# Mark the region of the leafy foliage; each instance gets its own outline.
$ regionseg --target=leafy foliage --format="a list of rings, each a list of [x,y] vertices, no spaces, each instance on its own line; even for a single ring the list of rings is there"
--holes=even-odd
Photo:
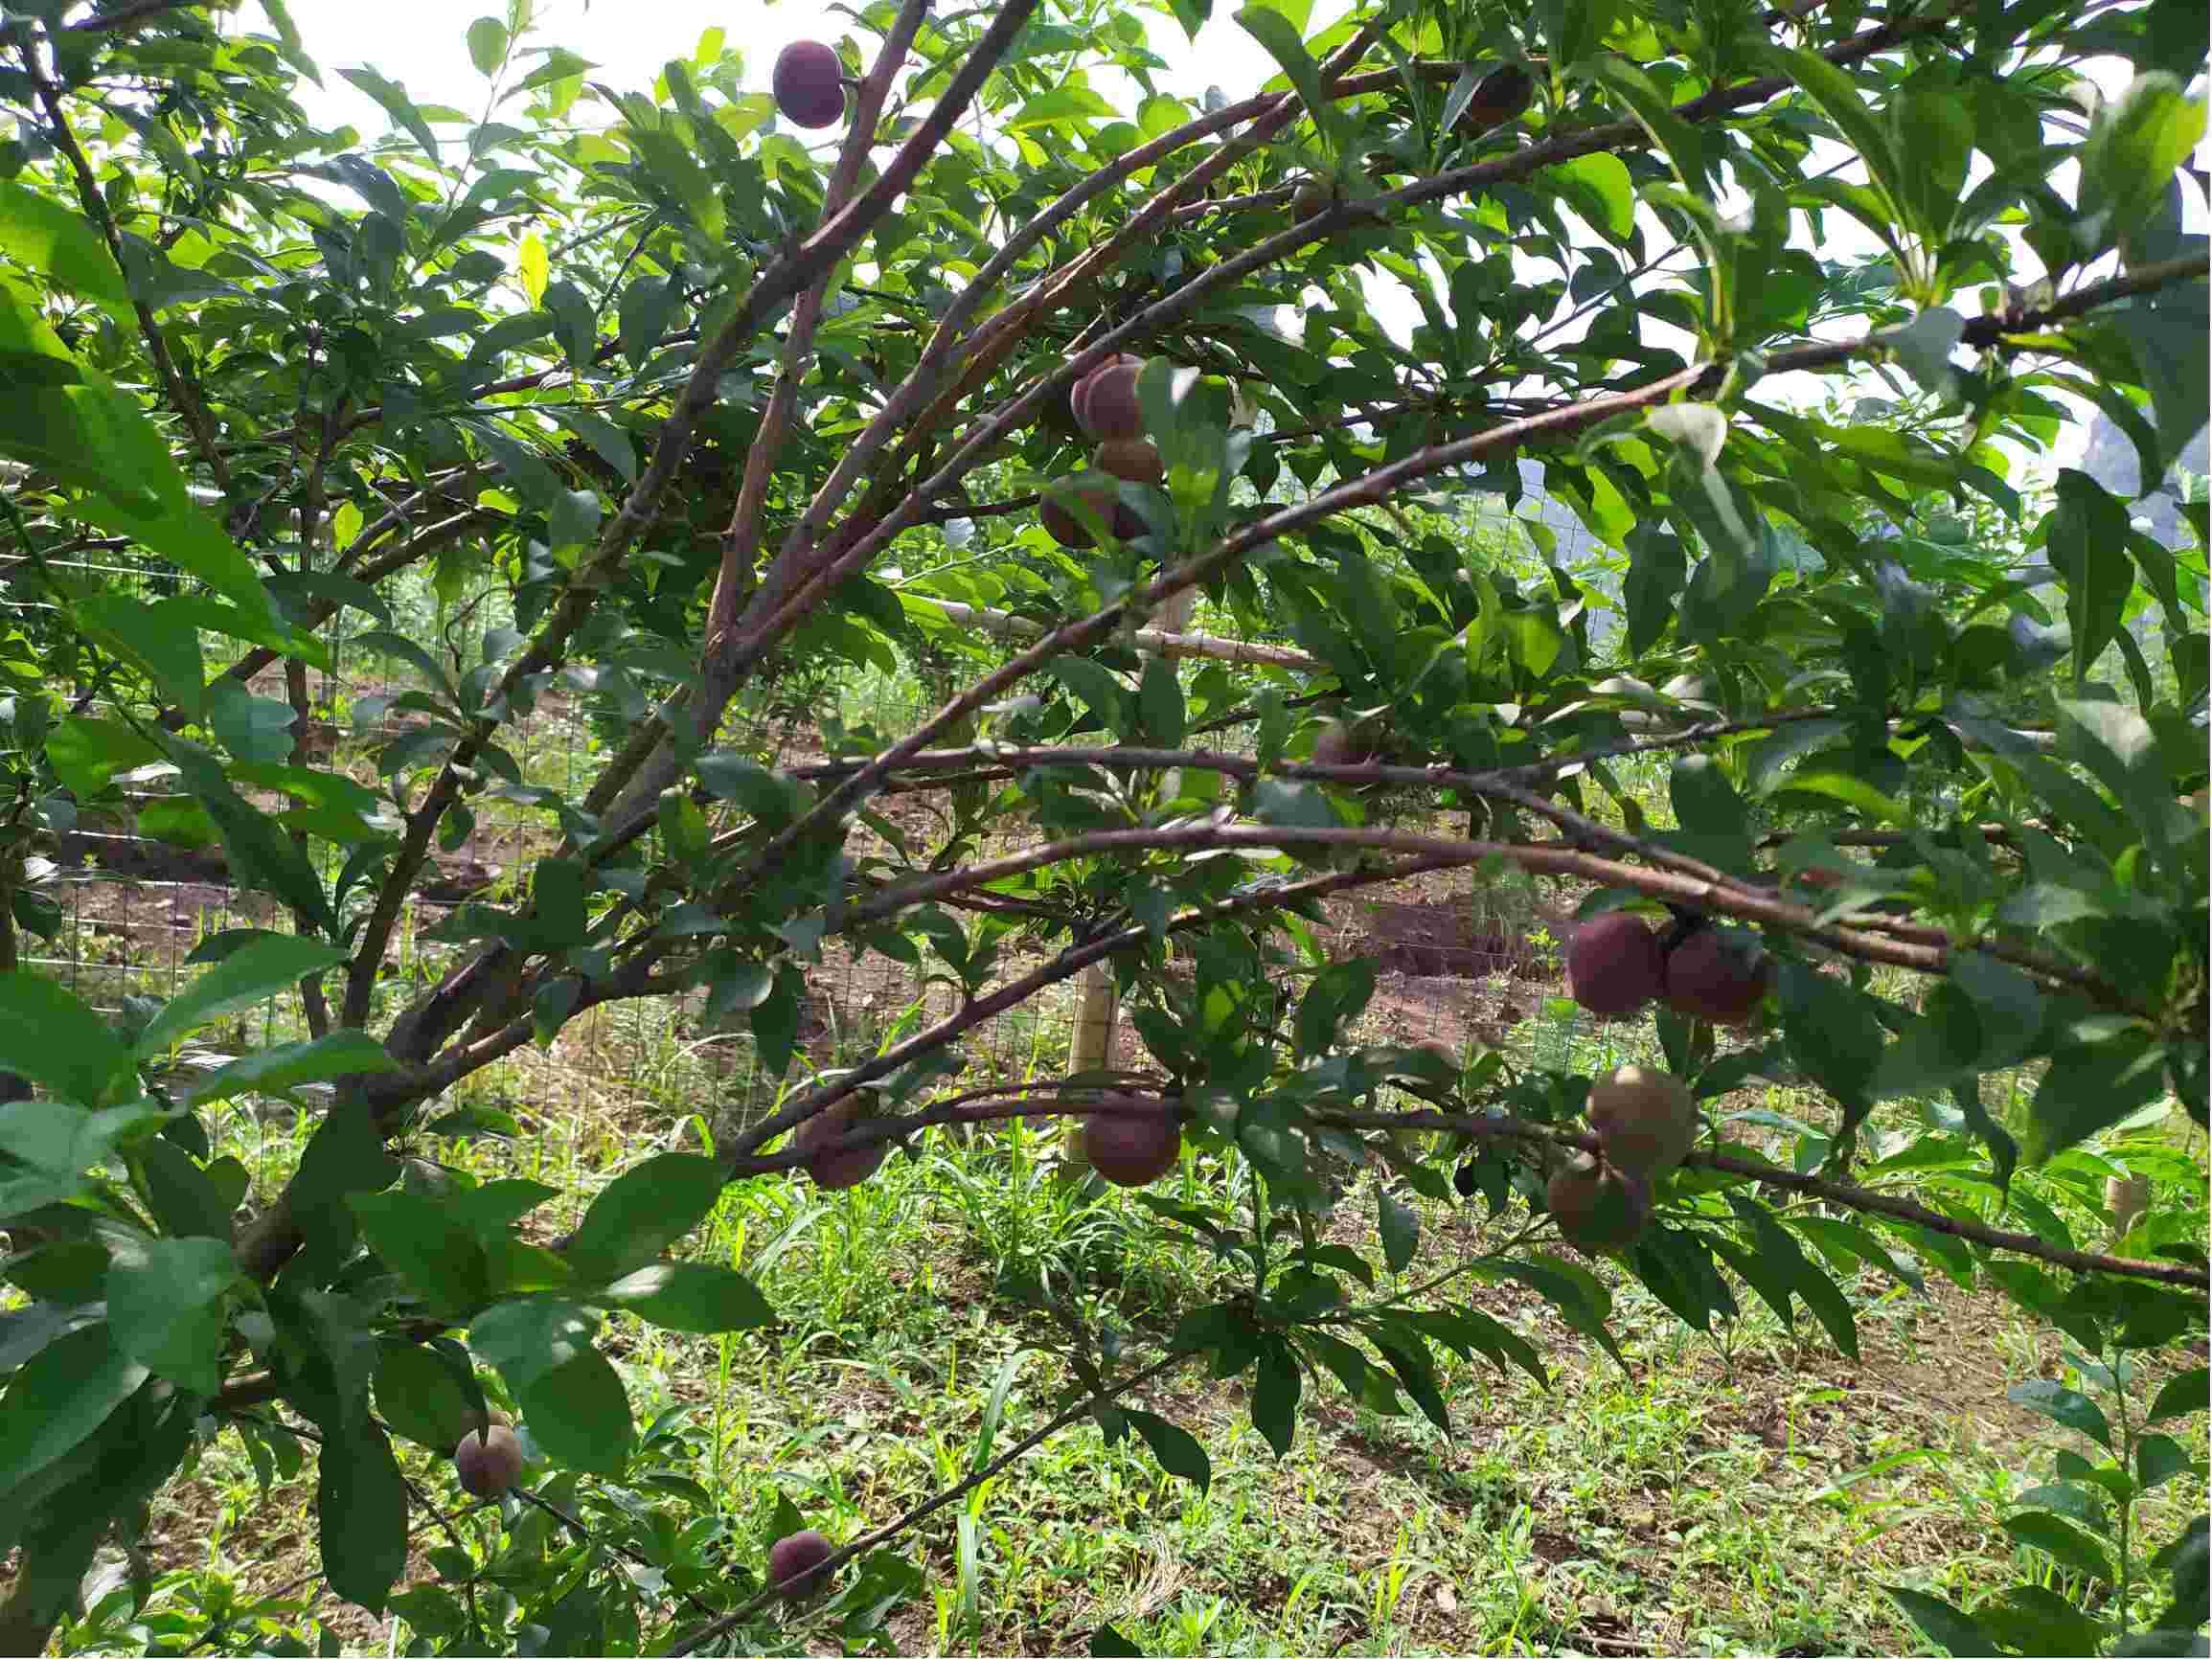
[[[2127,433],[2154,483],[2204,420],[2205,239],[2185,229],[2204,41],[2177,8],[1988,7],[1384,6],[1314,30],[1296,4],[1237,13],[1282,78],[1241,104],[1156,93],[1134,16],[1083,8],[855,13],[853,134],[810,149],[718,30],[639,92],[534,34],[528,0],[465,26],[490,112],[478,122],[350,67],[391,132],[318,131],[294,98],[316,66],[281,3],[261,30],[194,7],[14,9],[1,28],[0,440],[16,596],[0,670],[10,807],[0,834],[0,1219],[12,1235],[0,1475],[20,1564],[0,1628],[35,1651],[210,1424],[272,1470],[315,1456],[322,1571],[339,1596],[401,1616],[426,1650],[638,1651],[760,1636],[772,1604],[718,1496],[681,1476],[681,1416],[639,1425],[604,1339],[610,1311],[690,1335],[768,1327],[776,1310],[745,1276],[676,1255],[732,1181],[776,1179],[815,1153],[777,1138],[815,1120],[852,1150],[996,1108],[941,1091],[965,1034],[1095,965],[1111,974],[1156,1069],[1026,1096],[1177,1110],[1192,1153],[1244,1172],[1239,1205],[1143,1195],[1146,1222],[1234,1263],[1249,1290],[1184,1314],[1154,1366],[1079,1328],[1055,1426],[1087,1417],[1204,1490],[1212,1466],[1187,1429],[1117,1399],[1174,1362],[1249,1379],[1253,1425],[1280,1456],[1319,1390],[1450,1428],[1439,1352],[1546,1376],[1543,1355],[1461,1292],[1516,1284],[1620,1364],[1609,1284],[1625,1272],[1699,1331],[1760,1305],[1856,1354],[1850,1275],[1984,1277],[2106,1368],[2202,1329],[2202,1239],[2142,1222],[2125,1259],[2087,1250],[2020,1177],[2088,1183],[2102,1148],[2171,1096],[2206,1123],[2206,532],[2168,549],[2086,471],[2027,479],[2081,398]],[[1494,883],[1569,878],[1687,933],[1719,920],[1773,989],[1743,1048],[1678,1008],[1653,1015],[1671,1071],[1700,1103],[1764,1077],[1832,1102],[1794,1165],[1717,1141],[1653,1172],[1605,1272],[1554,1250],[1545,1177],[1564,1154],[1605,1154],[1569,1070],[1355,1042],[1375,964],[1316,959],[1311,900],[1439,864]],[[713,1150],[640,1160],[551,1248],[516,1227],[555,1189],[457,1175],[416,1154],[445,1090],[604,1003],[701,989],[784,1083],[771,1116]],[[2128,1636],[2132,1541],[2101,1519],[2190,1465],[2180,1443],[2053,1382],[2015,1395],[2101,1450],[2004,1523],[2067,1578],[1975,1608],[1892,1589],[1927,1637],[1952,1650],[2185,1642],[2204,1618],[2201,1526],[2155,1558],[2173,1586],[2148,1635]],[[112,1016],[17,965],[17,934],[57,931],[55,852],[84,817],[130,813],[142,833],[205,850],[282,924],[207,940],[176,996]],[[498,1562],[435,1545],[437,1581],[400,1587],[424,1505],[390,1436],[445,1451],[497,1403],[519,1413],[532,1488],[501,1497]],[[942,977],[961,1008],[839,1074],[801,1065],[799,1011],[829,938]],[[1124,349],[1159,477],[1070,495],[1091,545],[1037,522],[1038,490],[1089,466],[1068,393]],[[525,878],[451,908],[420,978],[394,948],[409,899],[493,801],[533,815]],[[283,1189],[259,1193],[208,1135],[211,1103],[255,1093],[312,1102],[319,1127]],[[326,665],[335,618],[393,678],[351,710],[374,786],[316,749],[305,669]],[[1524,454],[1603,552],[1575,566],[1534,520],[1494,558],[1467,534],[1477,498],[1522,499]],[[826,684],[906,665],[948,693],[914,731],[851,729],[813,700]],[[583,697],[611,742],[579,791],[536,780],[521,735],[555,692]],[[870,1549],[810,1614],[861,1646],[923,1579],[895,1549]],[[1514,1241],[1425,1281],[1420,1199],[1526,1212]],[[1184,671],[1148,629],[1200,594],[1221,630],[1279,643]],[[779,769],[731,733],[806,710],[826,763]],[[1349,1169],[1372,1180],[1380,1263],[1323,1236]],[[203,1066],[214,1023],[280,998],[298,1028]],[[891,784],[942,789],[944,836],[924,848],[870,804]],[[1784,376],[1864,366],[1890,395],[1808,408]],[[154,602],[74,568],[90,546],[171,584]],[[1469,824],[1451,839],[1394,828],[1394,790]],[[2202,1409],[2201,1372],[2158,1395],[2150,1423]],[[1622,780],[1647,755],[1673,761],[1665,807]],[[1868,1144],[1877,1107],[1904,1099],[1921,1131]],[[1384,328],[1368,282],[1395,283],[1420,320]],[[1862,262],[1822,253],[1846,219],[1881,250]],[[1991,1078],[2034,1079],[2025,1113],[1992,1108]],[[2104,100],[2080,66],[2110,57],[2133,75]],[[1249,759],[1196,746],[1229,726],[1253,733]],[[425,583],[448,626],[401,616]]]

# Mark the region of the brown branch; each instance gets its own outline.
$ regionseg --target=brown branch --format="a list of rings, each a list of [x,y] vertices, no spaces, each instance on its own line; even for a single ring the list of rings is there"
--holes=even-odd
[[[125,260],[121,234],[89,162],[69,123],[59,90],[47,76],[34,49],[26,42],[22,54],[26,74],[48,119],[50,135],[68,162],[82,209],[98,228],[127,290],[131,273]],[[177,366],[149,306],[133,293],[129,302],[170,400],[186,424],[216,486],[227,497],[233,488],[229,468],[217,445],[212,421],[195,387]]]
[[[726,534],[719,571],[710,602],[701,650],[702,671],[709,670],[751,593],[754,557],[760,542],[761,515],[772,470],[788,436],[799,386],[813,356],[812,346],[832,267],[827,267],[801,294],[787,330],[780,373],[747,455],[741,484]],[[863,162],[875,143],[878,123],[892,83],[906,58],[927,6],[927,0],[904,0],[871,71],[860,85],[846,139],[825,193],[822,220],[831,220],[849,203]],[[702,741],[711,736],[721,709],[708,706],[696,711],[695,731]],[[777,568],[771,567],[767,582],[774,584]]]
[[[943,1048],[969,1031],[1044,989],[1122,950],[1137,945],[1151,937],[1149,928],[1138,924],[1064,950],[1051,962],[967,1005],[939,1024],[877,1056],[782,1108],[733,1143],[732,1158],[746,1156],[756,1148],[924,1054]],[[1459,863],[1456,858],[1423,858],[1385,868],[1341,872],[1252,892],[1197,908],[1168,921],[1164,931],[1178,934],[1243,913],[1284,907],[1358,886],[1399,880]]]

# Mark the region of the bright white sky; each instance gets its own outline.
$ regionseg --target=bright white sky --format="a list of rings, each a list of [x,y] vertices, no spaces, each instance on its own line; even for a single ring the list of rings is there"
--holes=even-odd
[[[380,108],[338,76],[338,69],[367,64],[403,84],[414,101],[480,112],[486,88],[467,57],[463,32],[477,9],[449,0],[294,0],[291,8],[308,51],[324,71],[324,88],[302,85],[303,102],[314,119],[330,125],[347,122],[372,140],[391,125]],[[690,58],[704,30],[718,25],[726,31],[726,44],[743,52],[747,82],[763,89],[777,51],[794,38],[836,39],[850,20],[810,0],[773,5],[745,0],[539,0],[533,42],[562,45],[597,65],[591,77],[618,89],[649,89],[670,57]],[[1161,88],[1197,102],[1211,84],[1234,99],[1248,95],[1276,73],[1270,58],[1232,19],[1235,0],[1217,0],[1213,19],[1193,43],[1167,15],[1143,11],[1152,49],[1169,66],[1156,77]],[[1819,251],[1825,258],[1862,259],[1875,250],[1873,239],[1839,212],[1827,215],[1828,237]],[[1379,316],[1402,340],[1418,315],[1409,297],[1389,282],[1370,285]],[[2086,424],[2067,434],[2046,466],[2074,460],[2087,437]],[[2116,62],[2099,80],[2115,92],[2125,83],[2127,65]],[[1313,28],[1343,8],[1324,0],[1314,10]],[[498,14],[505,0],[483,0],[481,11]],[[1099,90],[1119,102],[1116,88],[1102,83]]]

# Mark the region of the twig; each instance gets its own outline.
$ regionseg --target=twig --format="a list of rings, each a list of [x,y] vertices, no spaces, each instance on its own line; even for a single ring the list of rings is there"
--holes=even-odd
[[[832,1552],[814,1572],[822,1578],[864,1551],[874,1549],[991,1480],[1033,1448],[1101,1406],[1183,1363],[1190,1356],[1175,1352],[1100,1393],[1084,1395],[992,1461],[955,1485],[882,1527]],[[733,1611],[676,1640],[666,1651],[673,1656],[685,1655],[729,1632],[782,1593],[771,1583]]]

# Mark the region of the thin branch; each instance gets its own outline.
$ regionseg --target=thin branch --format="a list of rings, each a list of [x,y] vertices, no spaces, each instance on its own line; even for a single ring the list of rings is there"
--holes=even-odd
[[[121,232],[100,187],[93,170],[71,126],[58,90],[39,63],[35,50],[27,41],[21,50],[27,75],[48,121],[49,134],[69,163],[80,204],[99,230],[127,289],[131,273],[125,257]],[[130,303],[144,338],[171,401],[193,434],[194,443],[215,484],[226,497],[231,493],[232,480],[228,466],[217,445],[212,421],[195,387],[177,366],[149,306],[133,293]]]
[[[1043,1442],[1110,1401],[1184,1363],[1189,1354],[1174,1353],[1098,1394],[1087,1393],[1000,1455],[961,1481],[880,1528],[832,1552],[815,1572],[823,1577],[861,1553],[879,1546],[992,1479]],[[730,1613],[675,1640],[666,1650],[673,1657],[688,1654],[732,1630],[782,1595],[772,1583]]]

